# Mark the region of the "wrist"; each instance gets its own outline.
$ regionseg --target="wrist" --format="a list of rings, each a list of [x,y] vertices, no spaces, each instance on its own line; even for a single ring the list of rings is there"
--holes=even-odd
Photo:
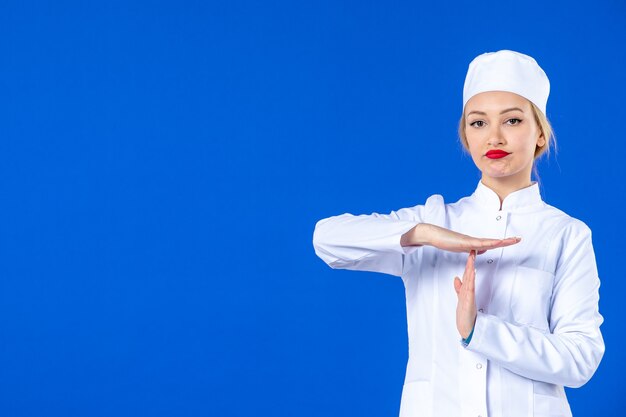
[[[414,227],[413,231],[412,236],[413,245],[420,246],[429,245],[430,240],[429,237],[432,229],[430,224],[424,223],[420,223]]]
[[[463,339],[469,339],[472,337],[472,333],[474,333],[474,329],[476,326],[476,320],[478,317],[477,313],[474,316],[474,320],[471,321],[471,325],[469,322],[465,323],[466,325],[458,327],[459,333]],[[461,330],[461,327],[463,327],[463,330]]]
[[[401,236],[400,243],[402,247],[415,246],[420,246],[424,245],[423,240],[425,224],[419,223],[412,228]]]
[[[468,336],[463,338],[462,341],[465,345],[468,345],[471,341],[474,331],[474,330],[475,325],[471,330]]]
[[[473,321],[470,328],[470,326],[468,326],[469,330],[467,330],[461,334],[462,338],[465,339],[471,339],[471,337],[474,331],[476,323],[477,316],[475,316]]]

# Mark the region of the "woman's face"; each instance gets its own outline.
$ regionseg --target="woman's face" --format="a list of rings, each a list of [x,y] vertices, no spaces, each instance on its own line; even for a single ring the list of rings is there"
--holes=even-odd
[[[478,94],[474,96],[465,104],[465,133],[470,154],[474,162],[483,175],[483,180],[499,180],[504,179],[508,182],[523,183],[529,183],[533,164],[536,147],[545,145],[545,140],[535,120],[530,102],[526,99],[514,93],[498,91],[491,91]]]

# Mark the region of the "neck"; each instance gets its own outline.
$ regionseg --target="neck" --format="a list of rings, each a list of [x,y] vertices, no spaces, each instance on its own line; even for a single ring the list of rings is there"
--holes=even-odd
[[[510,194],[514,192],[528,187],[532,185],[532,182],[529,176],[524,178],[506,177],[498,178],[483,176],[481,182],[496,193],[500,200],[500,209],[502,208],[502,204],[505,198]]]

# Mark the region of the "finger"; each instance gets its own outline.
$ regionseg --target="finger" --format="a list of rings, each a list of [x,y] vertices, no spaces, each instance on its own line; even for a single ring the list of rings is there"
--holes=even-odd
[[[522,239],[519,237],[511,237],[513,238],[499,239],[481,239],[477,238],[473,239],[467,243],[468,248],[480,251],[484,253],[484,251],[502,247],[510,246],[519,243]]]
[[[465,270],[463,279],[464,289],[469,292],[473,293],[475,284],[475,262],[476,252],[472,251],[468,257]]]
[[[474,265],[472,262],[472,267],[469,272],[468,274],[467,281],[467,291],[472,294],[471,295],[473,298],[475,289],[475,284],[476,268],[475,270]]]
[[[466,263],[465,272],[469,271],[474,269],[476,255],[476,251],[475,250],[471,250],[468,256]]]
[[[505,244],[509,243],[501,239],[480,239],[476,244],[476,249],[492,249],[500,247],[504,244]]]
[[[458,296],[460,292],[462,287],[462,283],[459,277],[455,277],[454,280],[454,288],[457,295]]]
[[[520,242],[522,238],[520,237],[511,237],[503,239],[502,239],[501,243],[501,247],[504,246],[508,246],[516,244]]]
[[[496,248],[502,243],[502,240],[496,239],[489,239],[473,238],[463,243],[464,245],[465,251],[478,250],[484,251]]]

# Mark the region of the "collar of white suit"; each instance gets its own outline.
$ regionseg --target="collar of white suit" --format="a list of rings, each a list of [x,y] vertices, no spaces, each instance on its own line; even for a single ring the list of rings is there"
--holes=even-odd
[[[543,204],[543,201],[540,194],[538,183],[534,181],[530,186],[516,191],[508,195],[504,200],[502,204],[502,210],[511,210]],[[472,197],[479,205],[489,207],[499,211],[500,208],[500,200],[497,194],[491,189],[479,181],[478,185]]]

